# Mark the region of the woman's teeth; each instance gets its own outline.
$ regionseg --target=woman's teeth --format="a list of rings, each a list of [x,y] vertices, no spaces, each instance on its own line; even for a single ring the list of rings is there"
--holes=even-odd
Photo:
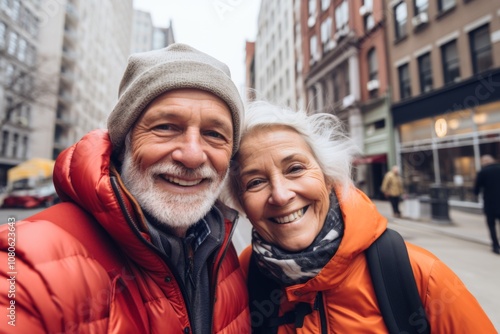
[[[303,208],[299,210],[286,216],[274,218],[274,221],[280,224],[283,224],[292,222],[302,217],[304,213],[304,209]]]

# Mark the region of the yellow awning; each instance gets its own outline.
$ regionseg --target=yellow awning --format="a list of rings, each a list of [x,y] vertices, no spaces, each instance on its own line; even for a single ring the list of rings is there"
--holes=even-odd
[[[16,181],[28,178],[47,178],[51,177],[53,172],[55,161],[53,160],[38,158],[33,158],[22,163],[8,170],[7,175],[8,183],[12,183]]]

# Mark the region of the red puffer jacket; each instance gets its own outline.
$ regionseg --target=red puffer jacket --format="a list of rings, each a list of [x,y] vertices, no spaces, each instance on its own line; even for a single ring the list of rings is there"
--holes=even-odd
[[[61,154],[54,169],[54,183],[63,202],[24,221],[2,226],[0,237],[0,305],[3,322],[0,329],[13,333],[191,333],[189,315],[181,290],[168,265],[169,260],[152,246],[142,214],[137,204],[127,192],[110,163],[111,146],[106,130],[90,132],[79,142]],[[210,269],[210,283],[213,295],[212,333],[250,333],[250,322],[246,286],[235,249],[230,241],[235,222],[225,219],[225,239]],[[221,213],[228,213],[230,209],[220,206]]]
[[[280,316],[293,309],[297,303],[303,302],[311,304],[313,312],[306,316],[302,328],[294,328],[294,324],[280,326],[277,334],[294,333],[306,334],[335,333],[343,334],[347,333],[382,334],[388,332],[378,306],[364,252],[386,228],[386,219],[378,213],[376,207],[361,191],[355,190],[348,199],[340,202],[340,207],[345,226],[343,238],[336,253],[317,276],[304,283],[287,287],[282,294],[276,292],[267,305],[261,305],[262,312],[269,312],[271,301],[279,303],[277,296],[283,296],[280,306]],[[477,301],[460,280],[449,268],[433,255],[424,249],[407,243],[410,260],[420,295],[430,323],[431,333],[452,334],[469,334],[473,333],[492,334],[497,332]],[[247,273],[252,250],[249,246],[240,256],[241,266]],[[258,314],[253,310],[251,317],[253,321],[260,321],[265,313]]]

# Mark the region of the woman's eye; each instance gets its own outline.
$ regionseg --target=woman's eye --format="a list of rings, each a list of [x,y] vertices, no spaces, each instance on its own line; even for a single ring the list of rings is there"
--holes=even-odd
[[[288,171],[290,173],[296,173],[301,171],[305,168],[301,165],[294,165],[290,167]]]
[[[256,187],[264,182],[264,181],[260,179],[257,179],[249,181],[246,185],[246,189],[248,190]]]

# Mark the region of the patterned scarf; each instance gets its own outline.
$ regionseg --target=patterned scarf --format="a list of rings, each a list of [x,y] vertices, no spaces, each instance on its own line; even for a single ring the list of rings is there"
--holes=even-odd
[[[312,244],[302,251],[293,253],[284,250],[263,240],[253,228],[252,235],[252,247],[257,261],[257,265],[263,274],[286,286],[303,283],[316,276],[337,251],[343,235],[344,229],[344,225],[337,199],[333,191],[330,197],[330,207],[323,228],[316,237]]]

